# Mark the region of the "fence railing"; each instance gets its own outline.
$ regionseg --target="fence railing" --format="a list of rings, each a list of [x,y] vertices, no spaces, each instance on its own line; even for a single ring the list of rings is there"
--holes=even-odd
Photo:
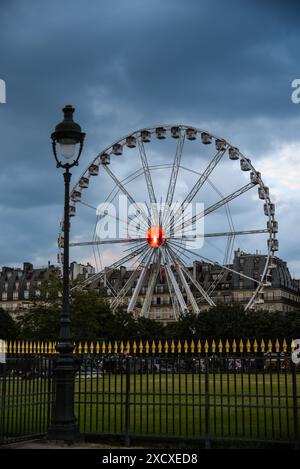
[[[74,353],[79,354],[115,354],[119,353],[144,354],[179,354],[224,353],[250,353],[281,352],[286,353],[295,351],[295,345],[293,340],[288,344],[285,338],[281,341],[268,339],[258,341],[255,339],[251,341],[249,339],[217,340],[198,339],[196,340],[164,340],[128,341],[118,340],[110,341],[82,342],[74,343]],[[43,341],[21,341],[0,341],[0,353],[19,354],[56,354],[56,347],[57,343],[52,341],[47,342]]]
[[[123,437],[127,444],[135,437],[166,439],[167,438],[203,440],[208,448],[215,439],[239,439],[261,441],[278,441],[298,443],[299,437],[299,402],[300,368],[293,362],[291,354],[295,347],[285,341],[260,341],[217,341],[185,341],[156,342],[112,341],[91,344],[76,344],[75,409],[81,432],[86,435],[106,435]],[[54,400],[54,370],[56,358],[54,343],[9,342],[4,345],[7,360],[0,364],[0,443],[21,437],[25,438],[45,434],[50,421],[52,404]]]

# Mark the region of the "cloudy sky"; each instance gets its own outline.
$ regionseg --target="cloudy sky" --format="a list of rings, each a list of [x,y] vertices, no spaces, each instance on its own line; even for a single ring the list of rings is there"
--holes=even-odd
[[[300,57],[299,2],[295,1],[180,0],[92,0],[88,2],[81,0],[0,0],[0,78],[6,81],[8,102],[0,105],[0,228],[0,265],[17,265],[27,260],[39,265],[56,261],[56,243],[63,193],[62,178],[55,166],[52,157],[49,136],[54,126],[61,118],[61,108],[69,102],[76,107],[76,116],[87,135],[81,166],[72,173],[74,181],[98,152],[120,137],[136,129],[158,123],[185,123],[204,128],[229,140],[248,156],[262,173],[276,204],[279,224],[280,257],[287,260],[293,275],[300,276],[299,228],[300,224],[299,200],[300,196],[300,106],[291,102],[291,82],[300,76]]]

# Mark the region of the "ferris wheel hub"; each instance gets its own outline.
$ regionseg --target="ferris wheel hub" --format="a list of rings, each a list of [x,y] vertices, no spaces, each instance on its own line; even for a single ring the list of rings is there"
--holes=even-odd
[[[153,226],[148,229],[146,237],[146,240],[148,243],[152,248],[156,248],[160,246],[164,243],[166,238],[165,237],[163,230],[160,226]]]

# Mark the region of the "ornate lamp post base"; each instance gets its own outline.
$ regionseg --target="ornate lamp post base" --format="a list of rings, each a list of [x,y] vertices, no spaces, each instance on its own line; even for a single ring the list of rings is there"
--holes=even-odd
[[[55,364],[54,372],[55,376],[55,388],[56,392],[54,404],[52,411],[52,416],[46,439],[51,440],[62,440],[66,442],[74,442],[83,441],[83,437],[80,433],[76,418],[74,414],[74,392],[75,370],[77,367],[74,358],[70,356],[59,356]]]

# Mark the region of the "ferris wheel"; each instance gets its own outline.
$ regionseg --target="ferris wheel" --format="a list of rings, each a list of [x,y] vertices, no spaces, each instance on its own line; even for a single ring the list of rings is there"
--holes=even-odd
[[[264,183],[260,172],[256,170],[251,161],[225,139],[214,135],[204,130],[185,125],[161,125],[135,131],[113,143],[98,154],[90,163],[73,188],[71,194],[72,239],[70,243],[74,259],[80,262],[88,261],[96,267],[97,272],[77,284],[75,288],[85,288],[105,286],[113,310],[122,307],[137,316],[149,317],[154,297],[158,287],[163,283],[169,292],[170,304],[175,319],[189,311],[198,314],[202,307],[214,306],[217,300],[214,294],[221,284],[234,276],[241,284],[251,281],[253,286],[244,305],[246,310],[264,302],[264,289],[270,285],[271,271],[274,266],[272,259],[278,248],[278,224],[275,218],[275,207],[270,198],[269,189]],[[237,268],[233,262],[234,250],[237,246],[245,252],[259,252],[263,261],[259,274],[254,276]],[[118,283],[112,281],[113,273],[126,267],[127,276]],[[61,261],[64,236],[62,227],[59,234],[59,258]],[[204,270],[208,266],[210,270],[209,278],[197,276],[197,268]]]

